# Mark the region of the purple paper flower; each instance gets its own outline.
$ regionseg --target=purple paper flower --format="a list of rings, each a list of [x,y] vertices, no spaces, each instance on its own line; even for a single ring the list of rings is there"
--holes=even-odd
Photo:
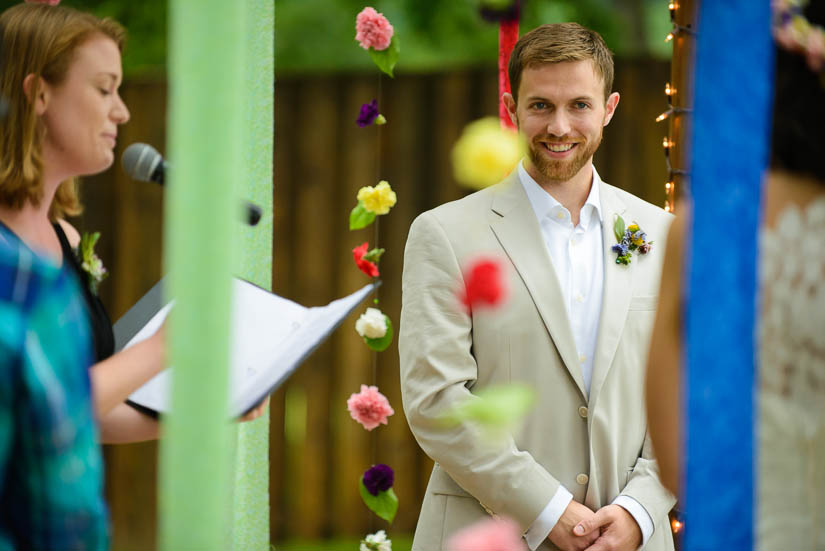
[[[379,115],[377,103],[377,99],[373,99],[372,102],[363,104],[360,109],[360,113],[357,122],[358,126],[363,128],[372,124]]]
[[[390,466],[383,464],[377,464],[368,469],[363,476],[363,484],[372,496],[377,496],[379,492],[388,490],[392,487],[394,480],[394,472]]]

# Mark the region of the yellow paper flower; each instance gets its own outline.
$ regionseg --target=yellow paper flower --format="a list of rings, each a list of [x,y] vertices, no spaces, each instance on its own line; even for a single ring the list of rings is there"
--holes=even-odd
[[[487,117],[468,124],[452,149],[452,158],[454,177],[459,184],[475,189],[482,189],[499,182],[514,169],[524,153],[522,142],[517,133],[511,130],[502,129],[498,119],[494,117]]]
[[[396,204],[396,194],[391,188],[387,181],[381,180],[376,187],[368,186],[362,187],[357,194],[357,200],[363,202],[364,208],[368,211],[378,215],[387,214],[391,208]]]

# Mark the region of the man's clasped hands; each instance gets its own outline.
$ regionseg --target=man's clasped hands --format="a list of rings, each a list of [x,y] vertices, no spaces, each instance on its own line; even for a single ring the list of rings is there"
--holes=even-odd
[[[572,500],[548,536],[549,540],[564,551],[634,551],[639,548],[642,542],[642,533],[636,521],[625,509],[618,505],[607,505],[595,512],[586,506]]]

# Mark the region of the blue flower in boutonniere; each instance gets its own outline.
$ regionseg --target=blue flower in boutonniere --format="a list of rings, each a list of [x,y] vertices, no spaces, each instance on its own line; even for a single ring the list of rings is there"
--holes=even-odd
[[[108,272],[104,266],[101,260],[94,251],[94,247],[100,237],[100,232],[89,233],[84,232],[76,253],[81,264],[81,268],[87,274],[89,288],[92,293],[97,295],[98,291],[98,285],[108,276]]]
[[[626,227],[625,222],[621,216],[617,215],[614,222],[614,234],[617,240],[617,244],[612,246],[611,250],[617,253],[616,264],[630,265],[632,253],[637,250],[639,254],[646,254],[650,251],[653,241],[647,241],[647,237],[645,232],[641,230],[638,224],[634,223]]]

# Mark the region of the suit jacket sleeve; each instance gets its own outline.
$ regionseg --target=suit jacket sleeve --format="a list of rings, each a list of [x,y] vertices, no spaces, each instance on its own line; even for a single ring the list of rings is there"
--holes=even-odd
[[[657,463],[653,455],[652,445],[649,436],[646,435],[641,455],[637,460],[627,484],[620,494],[630,496],[642,505],[655,523],[660,519],[665,518],[676,502],[676,498],[662,485],[659,479],[659,471]]]
[[[514,518],[525,531],[553,497],[560,485],[529,453],[518,449],[511,437],[491,448],[470,425],[445,428],[438,418],[456,403],[474,398],[470,389],[477,380],[478,370],[472,351],[472,318],[460,308],[455,291],[464,285],[459,264],[448,236],[434,214],[428,212],[418,217],[411,227],[405,251],[399,345],[403,403],[409,426],[423,450],[433,459],[464,489],[477,499],[489,512]]]

